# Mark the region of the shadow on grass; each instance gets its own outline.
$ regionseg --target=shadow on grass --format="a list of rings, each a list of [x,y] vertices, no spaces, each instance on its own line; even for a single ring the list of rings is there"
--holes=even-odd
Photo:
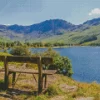
[[[26,96],[25,99],[27,99],[31,96],[37,96],[38,94],[38,92],[36,91],[26,91],[12,88],[9,88],[9,89],[5,91],[4,86],[4,81],[2,80],[0,80],[0,98],[10,99],[9,100],[11,99],[12,100],[14,99],[14,95],[15,96],[25,95]]]
[[[11,99],[12,97],[10,95],[6,94],[0,93],[0,97],[6,98],[9,99],[7,98]]]
[[[0,98],[3,98],[11,100],[17,99],[16,100],[20,98],[17,96],[21,96],[25,95],[25,97],[23,99],[27,100],[28,99],[33,96],[34,96],[34,97],[38,95],[38,92],[36,91],[27,91],[16,89],[9,88],[7,91],[3,91],[3,89],[0,93]],[[1,87],[0,89],[1,91]]]
[[[39,93],[36,91],[26,91],[17,89],[11,88],[10,87],[7,91],[7,94],[14,95],[24,95],[22,94],[29,95],[33,95],[35,96]]]
[[[4,86],[4,80],[0,80],[0,99],[3,98],[8,99],[10,100],[11,98],[11,96],[7,94],[6,93]],[[4,99],[2,99],[2,100],[3,100]]]
[[[0,80],[0,91],[4,90],[4,80]]]
[[[33,96],[34,96],[34,97],[38,95],[38,92],[36,91],[27,91],[16,89],[10,88],[7,90],[7,94],[12,96],[10,97],[13,99],[15,99],[15,95],[16,97],[18,96],[25,95],[25,98],[22,98],[26,100]],[[19,98],[17,98],[17,99],[18,99]]]

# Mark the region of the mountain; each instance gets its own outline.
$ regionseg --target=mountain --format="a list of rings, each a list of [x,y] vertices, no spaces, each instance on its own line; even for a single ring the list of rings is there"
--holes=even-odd
[[[96,19],[89,20],[83,23],[83,25],[94,26],[100,25],[100,18],[94,18]]]
[[[20,26],[16,24],[14,25],[8,26],[7,29],[13,31],[17,33],[21,33],[28,34],[34,32],[38,32],[43,34],[43,33],[47,32],[51,32],[56,34],[56,33],[60,31],[58,30],[63,30],[61,29],[68,31],[72,29],[75,25],[72,24],[64,20],[59,19],[55,19],[53,20],[47,20],[43,22],[36,24],[35,24],[28,26],[21,26],[20,24]]]
[[[79,25],[75,25],[71,23],[61,19],[53,19],[44,21],[40,23],[35,24],[27,26],[20,25],[14,24],[16,25],[8,25],[10,26],[4,25],[0,25],[0,38],[7,38],[9,40],[15,40],[36,42],[40,41],[51,42],[56,42],[60,41],[58,42],[71,43],[80,43],[89,42],[87,41],[95,42],[93,41],[99,42],[100,26],[100,18],[94,18],[96,19],[89,20],[85,22],[84,23]]]

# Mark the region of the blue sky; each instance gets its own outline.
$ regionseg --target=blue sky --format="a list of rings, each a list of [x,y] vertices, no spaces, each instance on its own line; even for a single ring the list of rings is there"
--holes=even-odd
[[[32,24],[41,22],[45,20],[54,19],[63,19],[74,24],[79,24],[84,22],[84,21],[98,17],[100,17],[100,0],[0,0],[0,24],[13,24],[26,25],[30,25]]]

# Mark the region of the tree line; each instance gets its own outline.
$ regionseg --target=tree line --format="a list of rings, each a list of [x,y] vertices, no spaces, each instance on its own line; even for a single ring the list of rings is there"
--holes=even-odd
[[[21,46],[34,47],[55,47],[60,46],[58,47],[65,46],[75,46],[79,44],[68,44],[61,42],[51,43],[47,42],[49,43],[43,42],[26,42],[24,43],[19,41],[15,41],[13,42],[0,42],[0,48],[3,48],[8,47],[6,48],[17,46]]]

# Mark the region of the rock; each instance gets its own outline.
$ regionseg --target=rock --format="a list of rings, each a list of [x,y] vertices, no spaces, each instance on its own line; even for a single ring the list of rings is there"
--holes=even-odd
[[[62,84],[58,87],[64,92],[72,92],[77,91],[78,87],[76,86],[70,86],[66,84]]]
[[[77,98],[74,100],[94,100],[94,97],[79,97],[81,98]]]

